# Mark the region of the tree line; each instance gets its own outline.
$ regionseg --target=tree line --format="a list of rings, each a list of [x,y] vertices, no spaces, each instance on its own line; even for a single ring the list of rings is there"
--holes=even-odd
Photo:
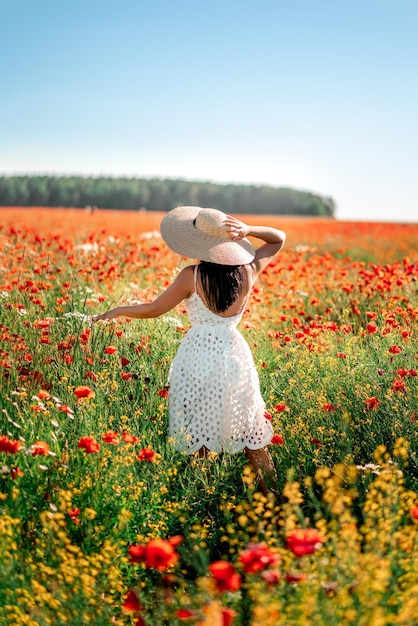
[[[182,179],[164,179],[64,176],[0,176],[0,206],[31,206],[83,208],[89,206],[105,209],[166,211],[176,206],[189,205],[218,208],[228,213],[308,215],[333,217],[335,213],[335,203],[332,198],[290,188],[264,185],[225,184],[201,181],[189,181]]]

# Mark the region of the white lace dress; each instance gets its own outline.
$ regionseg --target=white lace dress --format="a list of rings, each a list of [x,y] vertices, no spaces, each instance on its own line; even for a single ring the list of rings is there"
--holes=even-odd
[[[265,404],[261,395],[258,375],[249,346],[237,328],[243,313],[228,318],[222,317],[210,311],[196,291],[184,302],[192,325],[182,341],[170,369],[169,380],[169,433],[177,450],[192,454],[203,446],[215,452],[225,451],[235,453],[245,448],[258,449],[270,443],[273,433],[271,423],[265,416]]]

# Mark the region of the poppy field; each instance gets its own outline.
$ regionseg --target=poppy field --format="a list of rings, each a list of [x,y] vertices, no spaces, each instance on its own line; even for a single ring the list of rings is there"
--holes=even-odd
[[[210,454],[208,458],[190,457],[175,451],[167,432],[168,368],[189,324],[183,306],[155,320],[119,320],[92,324],[90,317],[118,304],[152,300],[171,282],[185,262],[168,249],[157,232],[163,213],[0,208],[0,625],[262,626],[290,625],[412,626],[418,624],[418,361],[416,337],[418,310],[418,225],[341,222],[319,218],[244,216],[249,223],[274,225],[288,233],[286,248],[258,279],[239,329],[251,347],[274,434],[270,448],[278,474],[280,498],[264,497],[244,455]]]

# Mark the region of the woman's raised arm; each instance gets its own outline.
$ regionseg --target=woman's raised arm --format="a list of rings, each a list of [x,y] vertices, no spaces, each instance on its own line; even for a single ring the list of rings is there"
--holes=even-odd
[[[228,231],[232,240],[238,240],[247,237],[255,237],[260,239],[266,243],[256,250],[256,255],[253,263],[256,275],[260,273],[282,249],[285,243],[286,238],[286,234],[282,231],[272,227],[266,226],[250,226],[231,216],[227,216],[225,223]]]

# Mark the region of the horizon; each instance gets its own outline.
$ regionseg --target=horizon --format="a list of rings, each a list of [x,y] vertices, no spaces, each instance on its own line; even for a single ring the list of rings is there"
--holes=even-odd
[[[131,176],[114,176],[106,174],[89,175],[87,174],[67,173],[63,174],[57,173],[19,173],[5,174],[0,171],[0,177],[4,176],[51,177],[112,178],[118,178],[152,180],[181,180],[185,182],[196,183],[212,183],[216,185],[249,186],[265,186],[277,189],[289,189],[305,193],[311,193],[314,195],[321,195],[309,189],[300,189],[295,187],[277,186],[261,183],[251,183],[233,182],[223,183],[218,181],[206,179],[189,179],[181,177],[165,177],[157,176],[153,177]],[[286,218],[305,219],[332,220],[336,220],[340,222],[354,222],[377,223],[385,224],[389,223],[410,225],[414,225],[418,224],[418,216],[414,219],[403,219],[393,220],[389,218],[372,218],[360,219],[356,217],[340,217],[337,215],[338,207],[336,207],[336,214],[332,216],[316,215],[302,215],[287,213],[282,214],[278,213],[256,213],[246,214],[253,216],[261,215],[282,216]],[[32,205],[6,206],[0,205],[0,208],[21,209],[34,209],[39,208],[55,210],[56,209],[84,210],[88,207],[59,206],[55,207],[50,206]],[[97,210],[127,212],[140,212],[144,210],[143,208],[133,209],[116,209],[112,207],[96,207]],[[145,212],[155,213],[162,212],[152,210],[145,209]]]

